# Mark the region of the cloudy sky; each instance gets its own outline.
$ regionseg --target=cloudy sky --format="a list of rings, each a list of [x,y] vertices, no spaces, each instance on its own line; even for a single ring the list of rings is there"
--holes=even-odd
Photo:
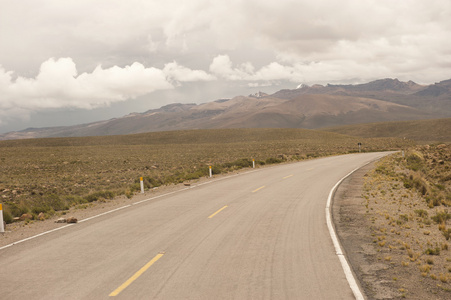
[[[141,112],[170,103],[205,102],[261,91],[271,93],[283,88],[296,88],[298,84],[361,83],[382,78],[394,78],[428,84],[451,78],[451,1],[447,0],[257,0],[236,0],[218,1],[196,0],[95,0],[0,0],[0,133],[25,128],[76,124],[122,116],[132,112]]]

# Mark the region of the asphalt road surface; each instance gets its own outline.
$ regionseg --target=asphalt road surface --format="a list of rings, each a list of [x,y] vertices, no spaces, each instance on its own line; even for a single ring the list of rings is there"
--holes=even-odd
[[[247,173],[218,180],[212,179],[210,183],[139,204],[0,250],[0,299],[355,299],[336,254],[326,223],[325,207],[329,192],[337,181],[354,169],[387,153],[367,153],[332,157],[260,169]]]

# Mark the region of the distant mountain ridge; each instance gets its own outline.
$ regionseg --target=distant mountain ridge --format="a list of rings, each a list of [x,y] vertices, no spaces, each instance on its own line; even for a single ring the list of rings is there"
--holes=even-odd
[[[32,128],[0,135],[0,140],[28,138],[114,135],[185,129],[234,128],[302,128],[313,129],[336,126],[376,122],[426,119],[451,117],[451,79],[430,85],[419,85],[412,81],[404,82],[394,79],[380,79],[369,83],[354,85],[301,85],[295,90],[281,90],[271,95],[259,92],[246,96],[238,96],[231,99],[222,99],[201,104],[185,104],[175,103],[141,113],[133,113],[120,118],[66,127]]]

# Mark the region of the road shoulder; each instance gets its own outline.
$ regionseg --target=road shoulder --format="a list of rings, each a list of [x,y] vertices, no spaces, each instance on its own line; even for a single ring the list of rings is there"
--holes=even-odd
[[[444,288],[447,284],[438,280],[433,280],[427,276],[420,275],[421,261],[431,259],[428,255],[422,255],[417,260],[410,259],[403,247],[398,245],[403,239],[412,239],[411,246],[414,247],[413,240],[418,240],[424,234],[412,226],[404,228],[392,227],[391,231],[387,224],[380,226],[387,218],[378,216],[378,212],[390,211],[394,209],[390,203],[394,201],[384,201],[376,197],[368,209],[367,201],[364,197],[366,180],[374,169],[376,163],[372,163],[358,170],[344,180],[337,190],[333,202],[333,219],[337,234],[347,259],[361,288],[367,299],[447,299],[449,293]],[[366,194],[372,194],[376,191],[366,191]],[[434,258],[437,264],[438,259]]]

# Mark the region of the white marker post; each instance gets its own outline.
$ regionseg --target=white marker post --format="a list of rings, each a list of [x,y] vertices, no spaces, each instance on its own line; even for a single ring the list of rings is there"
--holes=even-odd
[[[209,176],[211,179],[212,175],[212,166],[209,166]]]
[[[359,149],[359,153],[361,153],[361,145],[362,145],[359,141],[358,145]]]
[[[143,177],[140,177],[140,181],[141,193],[144,193],[144,190]]]
[[[254,169],[255,167],[255,159],[252,159],[253,167]]]
[[[4,233],[5,231],[4,225],[3,216],[2,204],[0,202],[0,233]]]

